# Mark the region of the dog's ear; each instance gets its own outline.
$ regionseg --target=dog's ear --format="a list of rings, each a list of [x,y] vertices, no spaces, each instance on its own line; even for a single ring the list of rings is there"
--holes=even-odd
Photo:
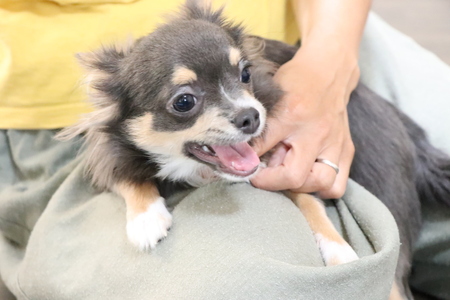
[[[244,52],[246,56],[251,62],[253,66],[253,69],[262,74],[267,74],[273,76],[278,68],[280,66],[272,61],[271,61],[266,58],[266,39],[256,36],[248,35],[244,35],[241,41],[240,47]]]
[[[223,6],[216,10],[215,11],[212,9],[210,1],[200,0],[187,0],[181,8],[181,15],[180,13],[181,18],[189,20],[196,20],[201,19],[213,23],[217,24],[221,24],[224,22],[223,13],[224,8]]]
[[[299,48],[279,41],[267,39],[255,36],[248,36],[243,39],[244,40],[243,45],[243,49],[251,53],[258,53],[264,58],[278,65],[282,65],[292,59],[296,53]]]
[[[121,69],[121,61],[132,51],[133,43],[130,39],[128,43],[119,45],[105,46],[100,49],[93,52],[81,53],[77,54],[76,56],[80,64],[85,70],[86,74],[84,80],[84,84],[87,89],[87,94],[89,102],[93,107],[93,111],[82,116],[78,123],[59,132],[56,138],[60,140],[69,140],[80,134],[90,130],[94,131],[101,128],[118,115],[118,100],[123,92],[116,78]]]
[[[247,35],[242,38],[241,46],[247,56],[250,60],[256,60],[264,58],[265,40],[262,38],[257,36]]]
[[[275,115],[275,105],[282,96],[282,92],[278,85],[273,81],[273,77],[279,66],[278,64],[273,61],[268,60],[266,57],[266,40],[257,36],[245,35],[242,39],[240,46],[251,63],[252,67],[251,68],[252,80],[253,84],[252,86],[254,95],[263,105],[266,109],[268,115]]]
[[[104,46],[98,50],[92,52],[78,53],[76,56],[80,64],[85,70],[84,84],[87,88],[89,100],[94,107],[98,109],[111,104],[111,102],[116,102],[118,94],[114,92],[117,81],[115,79],[119,74],[122,67],[122,62],[124,58],[130,54],[135,43],[131,38],[125,43],[116,44],[108,46]]]
[[[211,5],[211,1],[203,0],[187,0],[182,8],[181,13],[179,16],[181,19],[192,20],[202,20],[210,22],[215,24],[221,27],[228,32],[228,33],[235,42],[239,41],[244,33],[244,27],[240,23],[236,24],[228,20],[223,14],[224,6],[214,10]]]
[[[100,49],[92,52],[78,53],[77,52],[76,57],[79,63],[87,72],[96,71],[102,71],[106,73],[112,73],[117,72],[119,63],[125,56],[127,54],[127,50],[119,48],[120,47],[113,45],[115,46],[104,46]]]
[[[86,74],[84,83],[90,88],[101,89],[101,84],[109,77],[118,73],[121,67],[121,61],[132,51],[133,45],[136,43],[130,38],[124,43],[119,43],[112,45],[104,46],[97,50],[92,52],[78,53],[76,57],[79,63],[85,70]]]

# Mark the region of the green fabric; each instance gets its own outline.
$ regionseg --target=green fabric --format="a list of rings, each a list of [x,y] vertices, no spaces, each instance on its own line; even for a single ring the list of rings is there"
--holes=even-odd
[[[395,224],[389,212],[377,199],[355,183],[350,182],[347,194],[335,204],[329,202],[327,209],[362,258],[356,262],[334,267],[324,267],[314,238],[303,216],[290,200],[279,194],[256,189],[247,184],[233,184],[218,182],[169,199],[180,201],[173,210],[174,223],[168,237],[151,252],[141,253],[128,243],[125,232],[125,202],[113,193],[97,193],[83,177],[81,164],[74,157],[78,150],[78,144],[68,143],[62,144],[52,140],[53,131],[24,132],[12,131],[0,131],[1,144],[9,150],[0,152],[1,178],[5,179],[0,194],[0,228],[4,236],[0,241],[0,272],[7,285],[19,299],[315,299],[386,299],[392,283],[399,243]]]

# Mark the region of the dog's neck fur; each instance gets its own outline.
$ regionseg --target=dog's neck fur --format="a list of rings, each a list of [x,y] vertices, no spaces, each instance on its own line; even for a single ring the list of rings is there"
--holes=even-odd
[[[202,186],[215,181],[220,178],[210,167],[191,159],[181,156],[174,159],[173,157],[160,155],[156,159],[160,168],[156,176],[157,177],[164,180],[168,180],[176,182],[185,182],[194,187]]]

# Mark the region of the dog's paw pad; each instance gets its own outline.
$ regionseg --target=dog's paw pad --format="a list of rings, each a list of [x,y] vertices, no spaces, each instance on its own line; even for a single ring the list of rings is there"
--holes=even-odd
[[[330,240],[326,238],[319,234],[316,234],[316,239],[318,244],[324,261],[326,266],[331,266],[338,265],[351,262],[360,259],[356,253],[350,245],[342,239],[343,240],[338,242],[336,241]]]
[[[131,243],[137,247],[142,251],[155,247],[158,242],[167,236],[168,231],[172,223],[172,217],[165,206],[163,198],[160,198],[149,206],[147,211],[139,214],[133,218],[128,220],[126,228],[128,237]]]

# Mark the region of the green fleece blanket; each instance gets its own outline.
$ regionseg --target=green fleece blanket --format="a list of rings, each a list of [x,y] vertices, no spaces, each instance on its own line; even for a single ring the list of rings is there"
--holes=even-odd
[[[52,140],[53,131],[28,132],[27,131],[0,131],[1,145],[10,150],[1,149],[0,229],[3,234],[0,244],[0,272],[9,289],[20,299],[276,299],[386,299],[391,286],[399,248],[399,242],[395,223],[389,212],[379,201],[357,184],[350,182],[348,192],[343,199],[329,204],[328,209],[337,226],[345,235],[362,258],[352,263],[325,268],[310,228],[296,206],[282,195],[256,189],[247,184],[234,184],[219,182],[171,198],[168,202],[179,202],[173,209],[174,223],[168,237],[151,252],[141,253],[126,241],[124,201],[112,193],[99,193],[84,179],[80,159],[75,158],[80,143],[62,143]]]

